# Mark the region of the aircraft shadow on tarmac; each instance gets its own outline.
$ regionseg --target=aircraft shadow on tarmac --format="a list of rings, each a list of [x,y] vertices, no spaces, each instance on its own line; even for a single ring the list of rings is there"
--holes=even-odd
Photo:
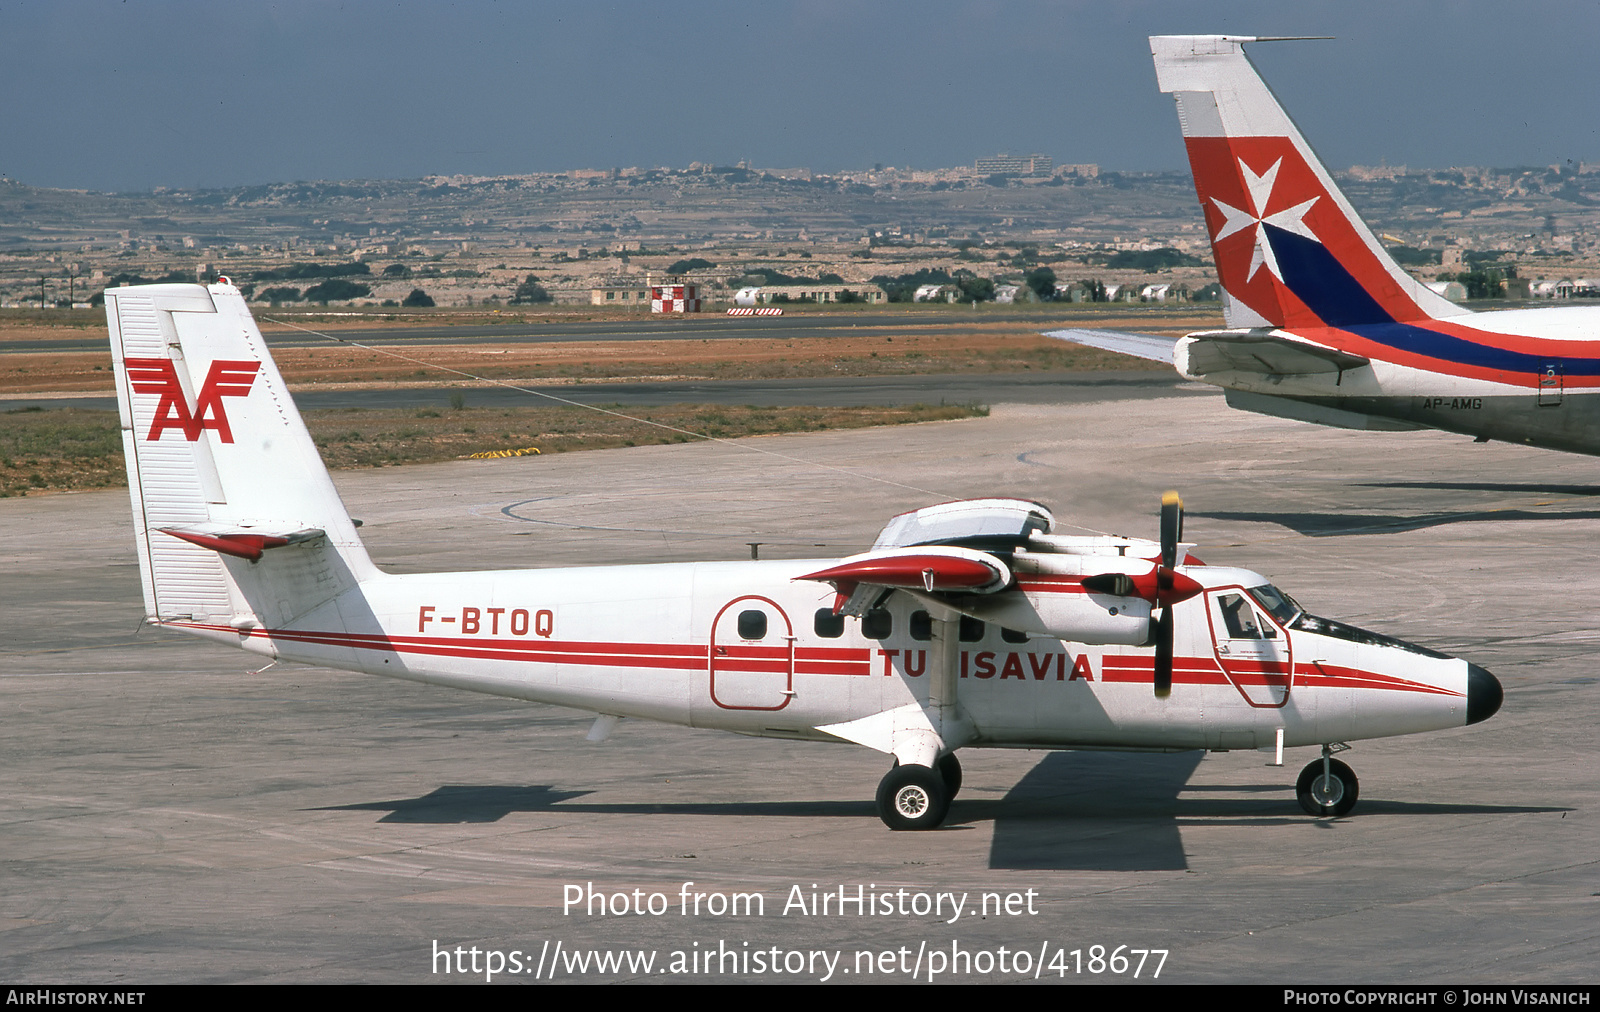
[[[1184,806],[1178,798],[1205,753],[1195,751],[1170,754],[1116,754],[1093,752],[1054,752],[1044,758],[1000,800],[952,807],[951,822],[993,819],[990,868],[1135,871],[1140,870],[1184,870],[1187,864],[1176,815]]]
[[[993,826],[989,868],[1128,871],[1186,870],[1187,864],[1180,827],[1226,819],[1230,825],[1283,825],[1312,822],[1301,813],[1288,782],[1219,786],[1187,784],[1205,753],[1193,751],[1173,754],[1132,754],[1089,752],[1050,752],[1002,798],[984,799],[963,795],[953,804],[943,831],[961,831],[988,820]],[[421,797],[318,808],[313,811],[384,811],[379,823],[422,824],[495,823],[513,813],[553,812],[593,814],[873,819],[875,812],[871,801],[728,802],[724,803],[573,803],[592,792],[547,786],[444,785]],[[1546,807],[1440,804],[1363,799],[1360,815],[1408,815],[1501,814],[1565,811]],[[1192,794],[1274,795],[1270,797],[1192,798]],[[1315,820],[1328,826],[1339,820]]]
[[[1512,521],[1593,520],[1600,519],[1600,510],[1567,510],[1546,512],[1518,509],[1491,509],[1486,510],[1423,514],[1412,516],[1348,513],[1295,513],[1243,511],[1235,512],[1191,512],[1189,516],[1229,521],[1279,524],[1307,537],[1323,537],[1406,532],[1458,523],[1487,521],[1502,522]]]
[[[588,791],[562,791],[546,785],[525,786],[445,785],[421,797],[383,802],[372,802],[314,809],[314,811],[387,811],[379,823],[443,824],[490,823],[499,821],[514,812],[546,811],[560,802],[592,793]]]
[[[1420,489],[1433,489],[1455,491],[1486,491],[1500,493],[1535,494],[1553,494],[1600,497],[1600,485],[1577,485],[1538,483],[1476,482],[1430,482],[1422,481],[1398,482],[1374,482],[1358,483],[1358,487]]]
[[[1600,510],[1559,510],[1560,503],[1544,504],[1556,508],[1548,511],[1513,508],[1448,511],[1439,511],[1408,516],[1392,514],[1252,512],[1191,512],[1191,516],[1231,521],[1274,523],[1311,537],[1407,532],[1462,522],[1544,520],[1591,520],[1600,518]],[[1544,483],[1395,481],[1359,483],[1359,487],[1371,488],[1482,492],[1521,495],[1553,495],[1600,498],[1600,486]]]

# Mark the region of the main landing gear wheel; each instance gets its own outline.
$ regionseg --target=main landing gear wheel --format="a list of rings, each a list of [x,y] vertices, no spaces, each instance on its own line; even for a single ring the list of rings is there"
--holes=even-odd
[[[941,773],[926,766],[898,765],[889,770],[880,783],[876,799],[879,816],[890,829],[899,831],[932,830],[942,823],[948,811],[949,793]]]
[[[1355,806],[1358,796],[1358,780],[1349,766],[1337,760],[1316,759],[1302,770],[1297,782],[1296,791],[1300,805],[1308,814],[1321,817],[1346,815]]]
[[[954,800],[962,784],[962,768],[954,752],[940,758],[935,765],[936,770],[943,780],[946,790],[947,803]]]

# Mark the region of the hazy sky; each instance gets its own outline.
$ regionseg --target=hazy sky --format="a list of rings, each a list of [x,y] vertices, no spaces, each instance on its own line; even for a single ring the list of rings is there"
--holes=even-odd
[[[1,1],[0,175],[41,186],[123,189],[345,178],[408,178],[435,173],[502,173],[709,161],[832,170],[887,165],[942,168],[1002,150],[1125,169],[1176,168],[1184,161],[1171,99],[1157,93],[1145,36],[1153,34],[1335,35],[1336,41],[1256,45],[1251,56],[1328,164],[1513,165],[1600,158],[1600,77],[1593,65],[1600,6],[1588,2],[1183,0],[921,0],[915,4],[821,0],[512,2],[135,0]]]

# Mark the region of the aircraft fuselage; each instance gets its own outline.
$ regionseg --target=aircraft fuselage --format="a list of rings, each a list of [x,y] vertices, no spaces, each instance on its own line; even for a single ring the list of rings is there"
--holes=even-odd
[[[864,620],[833,615],[833,589],[795,578],[828,563],[814,560],[677,564],[379,577],[277,628],[245,628],[168,619],[165,623],[280,659],[356,670],[598,712],[771,737],[839,741],[824,729],[910,704],[928,706],[947,677],[972,729],[971,746],[1034,748],[1240,749],[1272,747],[1281,727],[1287,747],[1409,733],[1465,724],[1469,666],[1458,659],[1286,628],[1258,609],[1255,625],[1268,634],[1245,641],[1222,635],[1218,598],[1266,582],[1248,571],[1195,566],[1183,570],[1208,585],[1207,593],[1173,606],[1176,624],[1174,690],[1167,700],[1152,696],[1153,648],[1087,645],[1011,632],[993,623],[932,620],[924,604],[902,591]]]
[[[1381,429],[1434,428],[1489,439],[1589,454],[1600,452],[1600,306],[1505,311],[1414,323],[1365,324],[1338,328],[1250,331],[1361,355],[1370,362],[1349,368],[1298,374],[1275,373],[1268,369],[1222,368],[1199,347],[1205,335],[1183,339],[1175,352],[1176,365],[1185,376],[1258,397],[1288,399],[1321,411],[1230,395],[1234,407],[1346,427]]]

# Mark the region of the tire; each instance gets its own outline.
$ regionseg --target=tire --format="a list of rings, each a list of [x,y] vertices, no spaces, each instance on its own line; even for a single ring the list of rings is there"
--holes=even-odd
[[[876,801],[879,815],[886,826],[895,831],[917,831],[934,829],[942,823],[948,811],[949,800],[944,781],[938,772],[926,766],[900,765],[890,769],[879,784]]]
[[[1297,798],[1301,806],[1308,814],[1318,817],[1336,817],[1348,814],[1357,802],[1359,787],[1358,780],[1349,766],[1337,760],[1328,760],[1328,766],[1333,778],[1330,783],[1324,783],[1324,760],[1318,759],[1308,764],[1302,771],[1296,785]]]
[[[963,780],[963,770],[954,752],[945,755],[937,761],[934,768],[943,780],[945,786],[947,803],[953,801],[961,788]]]

